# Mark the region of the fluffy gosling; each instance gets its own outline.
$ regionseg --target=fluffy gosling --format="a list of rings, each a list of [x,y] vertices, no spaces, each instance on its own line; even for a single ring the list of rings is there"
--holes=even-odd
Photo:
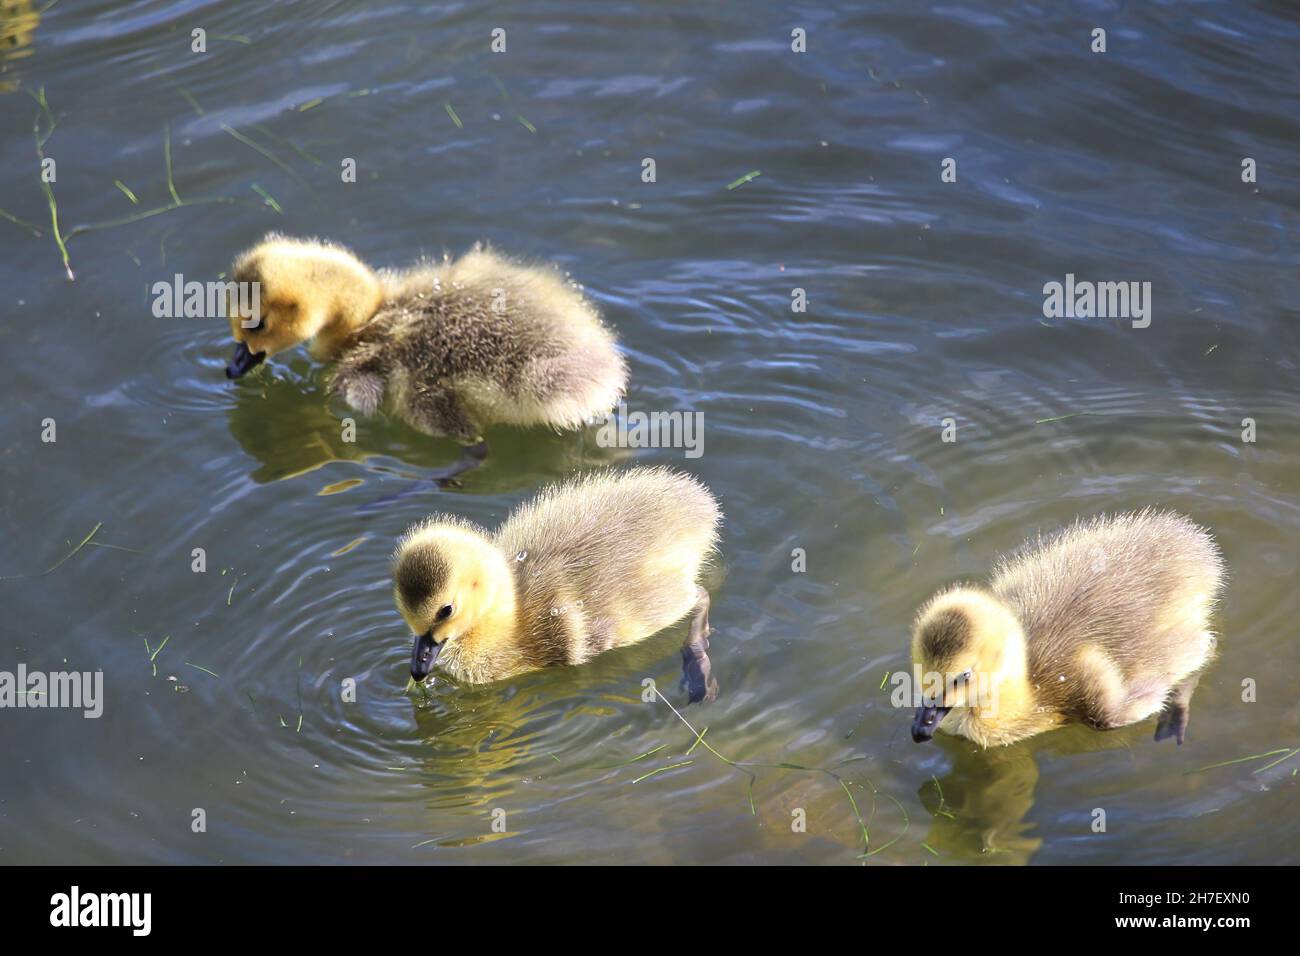
[[[930,739],[937,730],[966,737],[982,747],[1008,744],[1072,721],[1100,729],[1118,728],[1161,713],[1155,738],[1184,740],[1197,673],[1213,655],[1216,640],[1208,622],[1222,584],[1223,564],[1211,534],[1180,514],[1149,510],[1079,521],[1048,539],[1030,543],[1014,556],[1001,560],[988,587],[959,586],[939,593],[920,609],[912,629],[911,652],[915,675],[926,692],[913,720],[912,736],[918,742]]]
[[[591,473],[546,488],[492,533],[456,517],[437,515],[411,528],[397,545],[393,565],[395,604],[415,635],[410,674],[422,682],[436,663],[454,677],[472,683],[495,681],[543,667],[580,664],[606,650],[639,642],[691,614],[691,627],[682,649],[684,677],[691,702],[717,697],[707,652],[709,595],[699,583],[700,572],[714,549],[721,513],[710,491],[693,478],[661,467]]]

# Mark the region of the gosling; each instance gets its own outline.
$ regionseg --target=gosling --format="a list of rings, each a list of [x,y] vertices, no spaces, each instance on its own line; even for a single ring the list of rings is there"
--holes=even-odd
[[[621,472],[596,472],[550,486],[516,510],[494,534],[457,517],[437,515],[411,528],[397,545],[393,561],[394,598],[400,612],[414,634],[410,675],[422,682],[437,662],[451,676],[470,683],[492,682],[544,667],[580,664],[609,649],[635,644],[691,614],[691,626],[682,648],[683,680],[691,703],[716,699],[717,688],[708,654],[710,594],[699,584],[700,572],[715,549],[721,514],[712,493],[694,478],[663,468],[637,468]]]
[[[1080,722],[1097,729],[1114,729],[1160,714],[1154,739],[1185,738],[1191,698],[1199,671],[1213,655],[1216,641],[1208,621],[1222,584],[1223,564],[1212,534],[1182,515],[1152,509],[1079,521],[1048,539],[1032,542],[1012,557],[1002,559],[988,588],[960,586],[939,593],[920,609],[912,629],[911,646],[914,674],[924,692],[911,729],[914,741],[929,740],[937,729],[965,737],[982,747],[1008,744],[1063,724]]]
[[[426,436],[453,438],[467,448],[460,471],[480,463],[488,451],[482,435],[488,425],[546,426],[569,431],[613,409],[626,389],[627,368],[613,335],[580,289],[552,269],[513,263],[480,244],[460,259],[418,264],[402,271],[373,271],[346,248],[321,240],[288,238],[274,233],[237,257],[230,272],[234,283],[258,283],[256,316],[232,300],[230,323],[237,346],[225,373],[237,379],[268,358],[307,341],[313,358],[336,364],[328,387],[358,412],[370,416],[384,407]]]

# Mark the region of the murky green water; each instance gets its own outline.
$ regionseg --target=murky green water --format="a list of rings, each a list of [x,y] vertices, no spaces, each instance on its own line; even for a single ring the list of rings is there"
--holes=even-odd
[[[864,844],[853,796],[877,863],[1294,862],[1300,854],[1296,761],[1205,766],[1300,744],[1295,580],[1297,528],[1300,75],[1295,12],[1282,3],[1114,6],[688,4],[529,5],[132,2],[0,3],[0,208],[41,230],[1,221],[0,575],[37,575],[97,534],[48,575],[0,580],[0,670],[103,670],[104,712],[0,710],[0,862],[858,862]],[[207,280],[268,229],[337,238],[379,266],[465,248],[478,239],[568,268],[599,302],[631,358],[630,408],[704,412],[705,455],[642,450],[635,460],[684,466],[713,487],[727,515],[711,613],[719,702],[683,712],[719,755],[765,766],[737,770],[700,746],[665,704],[640,701],[643,678],[674,686],[681,629],[583,667],[487,687],[405,695],[409,641],[390,598],[386,564],[396,535],[435,508],[493,525],[541,482],[631,456],[598,448],[591,435],[494,431],[490,461],[457,492],[430,493],[369,515],[357,509],[456,453],[390,420],[363,424],[355,444],[344,443],[322,370],[300,355],[228,384],[225,322],[153,317],[148,287],[177,273]],[[1154,745],[1149,724],[1109,734],[1064,730],[1000,752],[976,753],[951,739],[916,747],[881,681],[906,662],[906,629],[915,606],[942,584],[985,573],[996,554],[1078,515],[1150,504],[1179,508],[1215,530],[1232,571],[1220,617],[1221,654],[1199,685],[1186,746]],[[1043,318],[1043,284],[1065,278],[1152,283],[1152,321]],[[75,281],[69,283],[51,233],[32,129],[42,86],[55,124],[44,145]],[[110,228],[76,229],[169,206],[163,144],[168,134],[179,208]],[[1108,52],[1089,52],[1093,27],[1108,28]],[[207,29],[207,54],[190,52],[192,28]],[[358,161],[357,183],[340,182],[342,158]],[[790,51],[792,28],[807,30],[807,53]],[[507,30],[507,52],[488,51],[495,27]],[[359,682],[355,704],[339,699],[344,677]],[[1242,158],[1256,160],[1258,183],[1242,183]],[[943,158],[957,159],[957,182],[940,181]],[[643,158],[656,159],[657,183],[641,182]]]

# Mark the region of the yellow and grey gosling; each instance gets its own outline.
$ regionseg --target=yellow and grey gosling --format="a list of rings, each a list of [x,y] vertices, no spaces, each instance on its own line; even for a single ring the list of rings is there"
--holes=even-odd
[[[344,247],[319,240],[291,238],[272,234],[236,258],[230,273],[233,282],[259,283],[260,320],[254,329],[243,326],[254,318],[232,307],[230,321],[237,346],[226,375],[236,379],[267,358],[307,341],[313,357],[336,364],[329,387],[357,411],[370,416],[384,407],[426,435],[452,437],[464,445],[481,445],[484,428],[493,424],[574,429],[614,408],[626,389],[627,367],[614,338],[580,288],[551,268],[514,263],[480,244],[460,259],[418,264],[401,271],[373,271]]]
[[[694,478],[663,468],[590,473],[549,487],[518,509],[493,533],[453,516],[437,515],[411,528],[397,545],[393,565],[395,604],[415,635],[410,673],[417,680],[425,679],[436,662],[453,677],[470,682],[490,682],[548,666],[579,664],[606,650],[639,642],[690,614],[693,620],[681,654],[691,702],[717,696],[707,651],[709,595],[699,583],[701,570],[714,549],[721,515],[712,493]]]
[[[1161,713],[1154,739],[1174,737],[1182,744],[1198,672],[1213,655],[1216,640],[1208,622],[1224,577],[1221,557],[1211,534],[1182,515],[1151,510],[1080,520],[1048,539],[1029,543],[1018,554],[1002,559],[988,588],[959,586],[939,593],[919,610],[911,634],[912,667],[924,695],[911,727],[914,740],[930,740],[936,729],[968,738],[983,747],[1008,744],[1063,724],[1079,722],[1101,730],[1125,726]]]

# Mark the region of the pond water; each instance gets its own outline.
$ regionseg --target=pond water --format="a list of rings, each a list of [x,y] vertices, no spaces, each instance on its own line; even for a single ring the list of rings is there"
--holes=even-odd
[[[1298,465],[1300,26],[1287,4],[1057,4],[478,4],[8,0],[0,6],[0,389],[0,669],[103,671],[103,711],[0,710],[0,863],[817,862],[890,864],[1295,862],[1300,853],[1296,766],[1300,735],[1296,583]],[[557,263],[583,283],[618,333],[631,365],[629,409],[703,412],[705,451],[603,449],[586,434],[494,429],[490,459],[457,489],[361,509],[457,454],[391,419],[368,421],[345,443],[323,369],[299,352],[230,384],[225,321],[154,317],[149,288],[178,274],[206,281],[269,229],[341,240],[375,265],[397,266],[487,240],[511,254]],[[1074,728],[983,754],[951,738],[914,746],[885,678],[907,664],[907,629],[916,605],[945,583],[985,576],[998,554],[1080,515],[1152,504],[1180,509],[1215,531],[1229,566],[1218,657],[1199,684],[1186,745],[1152,742],[1153,721],[1105,735]],[[684,626],[590,664],[481,687],[406,692],[410,640],[392,602],[387,566],[395,538],[413,521],[441,509],[493,526],[545,481],[627,460],[678,466],[709,484],[727,515],[711,590],[716,703],[686,708],[675,683]],[[1045,317],[1045,283],[1150,282],[1149,320]],[[68,280],[41,184],[40,139],[72,273]],[[662,702],[642,702],[642,680],[652,677],[712,751]]]

